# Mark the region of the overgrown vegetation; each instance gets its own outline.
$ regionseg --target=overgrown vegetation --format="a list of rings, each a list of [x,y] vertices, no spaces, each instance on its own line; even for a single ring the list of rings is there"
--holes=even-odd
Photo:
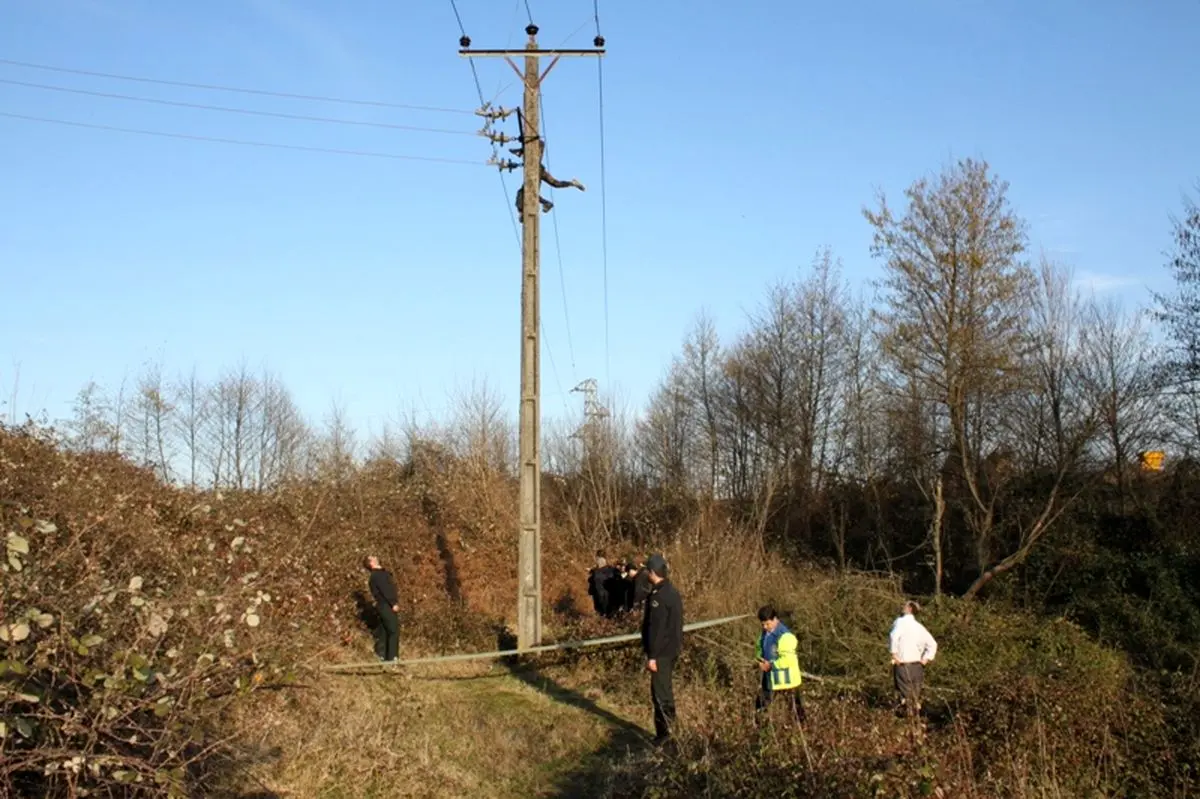
[[[207,385],[195,376],[172,382],[153,367],[130,394],[85,387],[73,418],[52,426],[30,422],[0,429],[0,532],[6,537],[0,627],[0,790],[19,796],[235,795],[253,790],[325,796],[460,795],[491,786],[516,795],[1192,796],[1200,783],[1200,606],[1199,475],[1191,458],[1200,439],[1194,362],[1195,268],[1200,219],[1190,205],[1173,234],[1178,295],[1158,302],[1172,345],[1159,353],[1139,312],[1081,295],[1060,265],[1027,262],[1025,226],[986,164],[966,160],[910,187],[903,210],[883,200],[867,214],[885,270],[880,305],[854,301],[831,252],[819,253],[812,272],[774,287],[744,335],[726,344],[702,316],[643,414],[593,413],[546,442],[544,591],[551,638],[614,631],[587,608],[583,576],[594,548],[667,550],[691,620],[777,603],[802,641],[803,668],[826,678],[806,684],[811,720],[801,735],[752,723],[751,624],[690,637],[678,691],[685,725],[678,753],[648,752],[637,728],[649,719],[637,652],[623,649],[440,676],[488,678],[452,683],[321,677],[314,664],[369,658],[360,556],[375,551],[396,575],[402,592],[404,655],[494,648],[515,613],[513,430],[498,398],[485,387],[463,396],[445,428],[409,424],[363,446],[338,410],[318,430],[302,418],[279,379],[238,369]],[[904,592],[933,595],[927,622],[941,643],[923,729],[891,716],[885,634]],[[511,762],[541,756],[536,774]],[[464,742],[462,720],[485,733]]]

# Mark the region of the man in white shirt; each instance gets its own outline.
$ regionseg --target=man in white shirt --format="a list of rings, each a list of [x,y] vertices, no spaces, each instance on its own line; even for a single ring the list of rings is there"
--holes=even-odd
[[[921,708],[920,695],[924,678],[924,666],[933,660],[937,652],[937,642],[925,627],[915,618],[915,614],[920,612],[920,605],[914,601],[907,601],[903,608],[902,615],[895,620],[890,631],[889,640],[895,688],[900,695],[902,704],[910,714],[918,714]]]

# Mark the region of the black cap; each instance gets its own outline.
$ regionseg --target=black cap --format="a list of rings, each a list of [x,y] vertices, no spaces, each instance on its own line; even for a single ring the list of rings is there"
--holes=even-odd
[[[665,577],[668,565],[666,560],[663,555],[655,552],[646,562],[646,568],[661,577]]]

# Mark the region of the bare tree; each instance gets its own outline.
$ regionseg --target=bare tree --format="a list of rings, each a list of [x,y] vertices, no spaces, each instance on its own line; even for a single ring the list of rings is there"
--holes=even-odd
[[[829,527],[841,569],[847,566],[847,527],[852,505],[858,505],[857,497],[873,496],[871,506],[877,531],[882,525],[879,484],[884,466],[886,431],[883,426],[883,406],[878,354],[866,304],[860,299],[846,307],[843,362],[840,378],[834,384],[836,412],[830,414],[838,428],[829,467],[832,480],[838,489],[832,510],[834,521]]]
[[[164,482],[171,481],[171,461],[174,455],[173,441],[170,435],[175,408],[173,404],[159,364],[148,364],[137,382],[135,398],[132,407],[136,420],[131,429],[129,450],[142,465],[152,468]]]
[[[344,406],[334,400],[324,418],[321,434],[313,441],[310,452],[310,473],[315,477],[322,480],[343,481],[352,474],[356,464],[358,446],[355,433],[348,420]]]
[[[503,397],[485,381],[479,382],[472,381],[470,387],[458,389],[454,398],[453,418],[451,422],[451,439],[456,455],[469,464],[481,478],[487,475],[514,475],[516,460],[514,426],[505,414]]]
[[[127,413],[126,379],[123,375],[116,394],[110,405],[111,420],[108,447],[111,452],[127,454],[125,435],[126,428],[128,424]]]
[[[250,430],[254,438],[253,452],[249,454],[255,471],[255,487],[261,491],[272,486],[281,480],[298,474],[301,470],[304,450],[309,438],[309,428],[295,405],[290,393],[281,380],[265,370],[257,383],[257,397],[255,418],[251,422]]]
[[[1172,244],[1167,265],[1174,279],[1176,289],[1170,294],[1155,294],[1155,316],[1165,326],[1170,346],[1162,365],[1160,383],[1171,388],[1165,404],[1179,447],[1191,455],[1200,445],[1200,204],[1185,196],[1183,216],[1172,219]],[[1200,180],[1195,186],[1200,192]]]
[[[102,388],[94,381],[89,381],[77,394],[73,406],[73,414],[66,426],[68,433],[67,442],[70,447],[78,451],[97,451],[111,449],[116,436],[113,426],[111,405]]]
[[[1169,254],[1168,266],[1175,281],[1175,292],[1170,295],[1155,294],[1156,315],[1166,326],[1172,345],[1167,362],[1170,375],[1176,384],[1194,389],[1200,386],[1200,205],[1190,198],[1184,197],[1184,216],[1172,219],[1172,248]],[[1200,180],[1195,186],[1200,192]]]
[[[195,367],[188,375],[177,380],[174,390],[174,402],[176,409],[174,417],[176,436],[181,442],[185,459],[188,485],[193,489],[197,487],[198,469],[205,426],[208,419],[210,394],[208,390],[199,379]]]
[[[689,472],[688,457],[692,447],[691,433],[694,428],[695,406],[693,402],[689,375],[683,365],[676,361],[651,397],[646,410],[636,424],[635,437],[642,469],[654,485],[671,492],[683,492],[689,488]]]
[[[682,360],[673,370],[679,370],[671,379],[683,393],[689,407],[695,410],[689,416],[689,427],[698,428],[698,435],[694,434],[686,451],[694,457],[695,467],[682,464],[687,472],[702,471],[702,493],[710,500],[715,497],[719,464],[720,432],[717,414],[718,388],[721,377],[721,363],[723,355],[713,319],[703,311],[696,319],[694,326],[684,343]]]
[[[1028,374],[1024,389],[1014,397],[1012,446],[1026,466],[1033,471],[1048,469],[1057,472],[1073,464],[1092,433],[1092,411],[1081,391],[1081,337],[1084,307],[1077,291],[1072,288],[1072,275],[1070,270],[1043,258],[1039,268],[1031,304],[1028,326],[1032,347],[1028,355]]]
[[[261,394],[259,383],[243,364],[236,369],[227,371],[211,389],[209,422],[206,446],[206,460],[214,488],[222,486],[240,489],[253,487],[252,477],[255,473],[253,455],[257,441],[254,430]]]
[[[1105,453],[1116,478],[1123,498],[1128,494],[1129,471],[1133,454],[1156,441],[1158,393],[1155,383],[1155,362],[1148,335],[1142,326],[1141,313],[1125,314],[1116,300],[1110,299],[1104,302],[1093,301],[1087,306],[1081,331],[1083,388],[1089,404],[1094,409],[1103,435],[1097,443]]]
[[[979,576],[966,594],[973,597],[988,581],[1020,562],[1060,511],[1059,496],[1061,473],[1042,510],[1022,534],[1019,548],[995,562],[996,507],[1004,484],[1005,469],[985,469],[985,454],[997,454],[1007,424],[1003,418],[1005,402],[1027,377],[1026,366],[1032,343],[1025,328],[1035,286],[1033,273],[1021,258],[1026,248],[1025,224],[1009,207],[1006,184],[992,176],[987,163],[966,159],[945,170],[934,182],[919,179],[906,192],[908,207],[903,217],[896,217],[881,196],[878,211],[863,211],[875,230],[873,254],[886,259],[885,306],[880,312],[884,351],[898,374],[911,381],[923,397],[937,403],[945,412],[944,434],[950,455],[944,467],[971,532]]]

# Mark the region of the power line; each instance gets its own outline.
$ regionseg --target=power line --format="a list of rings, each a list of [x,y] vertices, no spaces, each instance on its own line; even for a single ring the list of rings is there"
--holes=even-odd
[[[605,365],[606,385],[610,383],[610,377],[609,299],[608,282],[606,176],[604,122],[604,100],[603,59],[597,59],[598,73],[600,164],[602,249],[603,292],[605,342]],[[600,26],[598,4],[600,0],[593,0],[597,47],[603,41]]]
[[[354,99],[315,95],[309,95],[223,85],[187,82],[69,68],[0,58],[0,64],[40,70],[102,78],[206,90],[221,91],[273,97],[364,106],[410,110],[473,115],[474,111],[429,106],[404,104],[382,101]]]
[[[542,320],[538,319],[541,337],[546,341],[546,350],[550,364],[552,376],[562,398],[565,411],[569,411],[551,347]],[[498,171],[506,208],[508,209],[514,237],[518,250],[522,249],[521,237],[515,214],[514,207],[509,201],[510,194],[502,171]],[[468,59],[474,81],[481,106],[487,105],[474,59]],[[467,34],[458,9],[456,0],[450,0],[453,12],[460,29],[460,35],[465,39]],[[493,155],[499,158],[499,145],[493,143]],[[532,25],[532,16],[527,0],[525,4]],[[557,223],[555,219],[556,233],[557,238]],[[525,131],[521,131],[522,137]]]
[[[509,201],[509,193],[503,171],[498,171],[501,186],[505,204],[508,210],[513,231],[518,250],[521,246],[521,238],[513,208]],[[469,64],[481,106],[487,105],[474,59],[467,59]],[[455,0],[449,0],[460,30],[460,35],[466,39],[467,35]],[[499,157],[499,146],[493,142],[493,156]]]
[[[247,140],[112,126],[49,118],[5,112],[0,112],[0,117],[90,129],[163,137],[177,139],[311,152],[402,160],[424,161],[477,166],[487,166],[485,162],[472,160],[397,154],[357,150],[319,147]]]
[[[516,0],[513,7],[508,27],[510,32],[505,44],[505,49],[511,48],[516,29],[518,16],[522,5],[522,0]],[[494,104],[505,91],[514,84],[510,83],[505,87],[503,75],[497,79],[497,89],[492,101]]]
[[[45,84],[32,83],[0,78],[0,83],[43,90],[169,106],[293,120],[411,131],[476,136],[479,132],[404,125],[388,123],[294,114],[178,101],[88,90]]]
[[[567,295],[559,229],[556,212],[552,217],[556,251],[568,345],[572,374],[576,374],[577,370],[575,357],[573,349],[573,341]],[[548,140],[548,133],[546,129],[546,114],[544,108],[544,95],[539,92],[539,103],[541,110],[541,121],[544,138]],[[589,20],[586,20],[559,44],[559,48],[563,46],[588,24]],[[548,154],[545,157],[548,170],[551,166]],[[554,188],[550,186],[549,191],[553,198]]]
[[[571,367],[573,377],[576,372],[576,364],[574,355],[566,287],[559,228],[557,220],[558,214],[551,214],[553,227],[560,284]],[[539,101],[542,131],[545,139],[549,139],[546,124],[546,116],[544,108],[544,97],[539,91]],[[548,155],[544,155],[548,171],[551,167],[551,163]],[[554,197],[554,188],[550,188],[551,197]]]

